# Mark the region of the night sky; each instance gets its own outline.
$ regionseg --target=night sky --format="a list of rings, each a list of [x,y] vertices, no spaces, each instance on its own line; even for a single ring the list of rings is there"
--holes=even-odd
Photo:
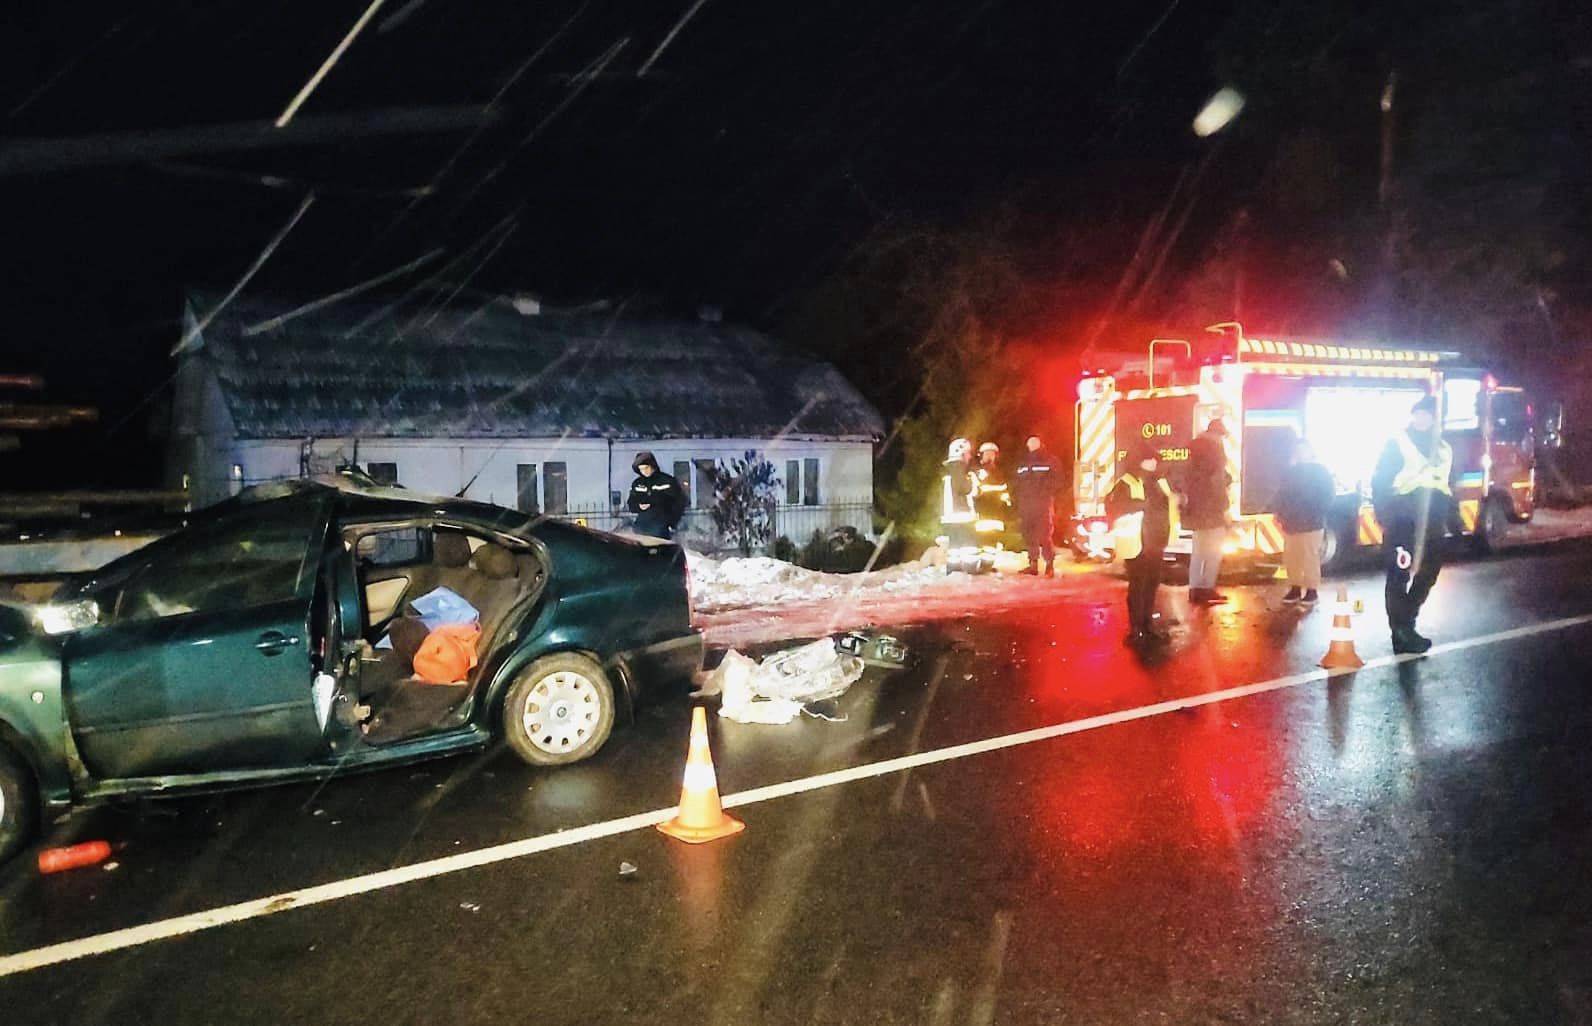
[[[431,274],[462,293],[528,291],[554,304],[624,302],[627,312],[690,315],[704,302],[723,307],[725,318],[777,330],[880,224],[966,225],[1005,203],[1038,238],[1057,225],[1119,220],[1129,241],[1202,149],[1188,122],[1236,63],[1219,48],[1244,5],[1183,0],[1088,5],[884,0],[862,3],[706,0],[661,53],[655,52],[692,2],[389,0],[282,135],[331,115],[355,115],[357,127],[335,142],[218,153],[201,139],[185,154],[85,166],[76,151],[31,148],[38,164],[1,177],[6,238],[0,282],[8,311],[0,368],[44,372],[51,398],[98,403],[105,422],[62,445],[26,447],[49,460],[9,457],[19,484],[135,484],[156,478],[159,456],[149,439],[185,287],[230,288],[312,190],[317,199],[251,282],[250,291],[304,301],[352,286],[443,248],[444,254],[394,285],[399,291]],[[274,119],[365,9],[366,1],[206,2],[47,4],[12,20],[0,58],[0,160],[11,141],[192,129]],[[383,136],[368,130],[387,108],[428,108],[491,121],[447,131]],[[1243,175],[1242,149],[1228,153],[1231,174]]]

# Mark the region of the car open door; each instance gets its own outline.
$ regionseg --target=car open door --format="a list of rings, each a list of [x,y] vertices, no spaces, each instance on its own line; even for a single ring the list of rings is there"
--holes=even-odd
[[[66,640],[64,690],[70,729],[86,769],[98,780],[289,767],[323,757],[327,745],[314,705],[311,610],[328,528],[330,503],[324,496],[297,496],[243,505],[218,518],[179,532],[135,554],[93,597],[99,606],[99,622]]]

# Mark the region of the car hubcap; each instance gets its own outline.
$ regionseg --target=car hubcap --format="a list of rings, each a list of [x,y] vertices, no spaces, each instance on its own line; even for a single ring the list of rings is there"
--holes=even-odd
[[[535,747],[550,754],[562,754],[576,749],[595,733],[600,715],[601,703],[597,687],[588,677],[574,671],[558,671],[543,678],[531,689],[522,719],[527,736]]]

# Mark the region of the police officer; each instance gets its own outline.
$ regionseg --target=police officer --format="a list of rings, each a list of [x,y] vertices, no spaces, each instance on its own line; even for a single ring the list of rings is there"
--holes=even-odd
[[[1021,573],[1037,576],[1039,560],[1043,559],[1046,577],[1054,576],[1054,504],[1057,460],[1043,447],[1042,439],[1032,435],[1026,442],[1026,451],[1017,467],[1013,491],[1028,555],[1028,565]]]
[[[626,508],[637,516],[633,527],[636,533],[658,538],[670,539],[685,510],[686,502],[684,492],[676,478],[662,471],[651,451],[643,451],[636,456],[632,465],[637,475],[632,484]]]
[[[1128,467],[1105,498],[1107,514],[1115,522],[1126,516],[1139,514],[1137,540],[1139,552],[1124,560],[1128,579],[1127,604],[1129,631],[1125,640],[1129,645],[1163,639],[1167,636],[1153,625],[1156,597],[1163,573],[1164,554],[1176,527],[1177,498],[1169,483],[1158,471],[1158,455],[1155,446],[1142,442],[1131,452]]]
[[[1375,514],[1383,530],[1383,553],[1386,573],[1385,601],[1395,653],[1425,653],[1433,643],[1415,631],[1416,618],[1438,576],[1442,562],[1442,542],[1453,511],[1452,490],[1453,454],[1436,423],[1437,403],[1428,395],[1412,406],[1410,426],[1387,443],[1380,456],[1371,482]]]

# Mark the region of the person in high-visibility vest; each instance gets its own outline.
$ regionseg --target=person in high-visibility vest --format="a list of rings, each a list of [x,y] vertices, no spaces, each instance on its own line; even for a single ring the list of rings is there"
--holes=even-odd
[[[977,515],[976,528],[978,535],[987,538],[994,538],[1004,532],[1006,515],[1011,510],[1011,498],[1007,481],[1003,470],[1000,465],[1000,449],[996,443],[986,442],[979,446],[978,453],[979,464],[975,476],[974,507]]]
[[[1443,561],[1443,539],[1453,513],[1453,454],[1436,423],[1437,403],[1428,395],[1412,406],[1410,425],[1385,445],[1372,478],[1372,496],[1377,519],[1383,530],[1386,608],[1395,653],[1424,653],[1433,643],[1415,631],[1416,619],[1437,578]]]
[[[1129,628],[1125,641],[1130,644],[1163,639],[1167,636],[1153,625],[1156,596],[1162,577],[1165,551],[1176,530],[1178,502],[1175,492],[1158,470],[1158,453],[1153,446],[1142,444],[1131,453],[1128,467],[1105,498],[1107,516],[1121,527],[1116,531],[1121,546],[1125,541],[1139,550],[1133,554],[1123,553],[1128,580],[1127,605]]]
[[[977,540],[974,530],[975,521],[974,498],[977,482],[972,443],[967,439],[960,437],[952,440],[948,447],[947,458],[942,464],[940,481],[941,495],[940,507],[941,543],[948,551],[947,570],[955,568],[965,562],[968,549],[977,554]]]

